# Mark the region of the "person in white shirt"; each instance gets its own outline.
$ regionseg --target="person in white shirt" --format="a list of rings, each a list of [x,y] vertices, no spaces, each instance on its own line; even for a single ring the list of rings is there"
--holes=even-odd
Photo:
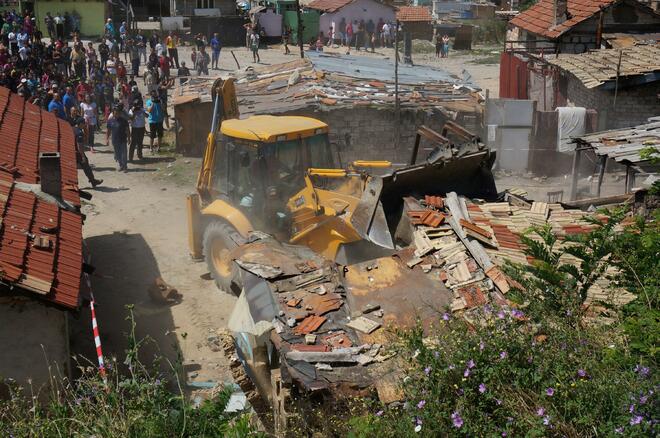
[[[28,33],[23,30],[16,35],[17,43],[19,49],[27,46],[29,40],[29,36]]]
[[[91,95],[87,94],[85,97],[85,101],[80,104],[81,112],[83,116],[85,122],[86,145],[83,146],[88,146],[93,153],[94,151],[94,134],[97,124],[97,105],[92,99]]]
[[[117,72],[116,68],[116,64],[113,58],[111,56],[106,62],[106,69],[108,73],[112,76],[113,82],[115,81]]]
[[[17,55],[18,53],[17,36],[15,32],[11,31],[8,35],[9,47],[10,54],[13,56]]]
[[[131,139],[129,151],[129,162],[133,161],[134,154],[137,150],[137,159],[142,160],[143,158],[142,151],[145,132],[147,114],[140,101],[136,99],[134,102],[132,107],[129,112],[131,123]]]

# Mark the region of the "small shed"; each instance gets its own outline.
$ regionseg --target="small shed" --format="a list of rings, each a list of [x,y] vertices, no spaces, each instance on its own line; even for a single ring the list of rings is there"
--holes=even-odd
[[[430,8],[425,6],[401,6],[397,12],[396,19],[402,23],[404,32],[409,32],[413,39],[431,40],[433,35],[432,17]]]

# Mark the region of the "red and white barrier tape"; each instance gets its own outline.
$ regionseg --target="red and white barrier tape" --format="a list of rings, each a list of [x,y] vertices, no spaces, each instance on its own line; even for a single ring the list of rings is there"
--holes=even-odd
[[[98,361],[99,367],[99,372],[101,376],[106,384],[106,372],[104,362],[100,337],[98,327],[95,310],[94,306],[95,302],[93,294],[91,294],[90,306],[92,321],[92,326],[94,339]]]

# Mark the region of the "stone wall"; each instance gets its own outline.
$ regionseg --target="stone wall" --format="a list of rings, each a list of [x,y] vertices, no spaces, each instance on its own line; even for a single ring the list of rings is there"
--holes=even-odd
[[[590,109],[595,109],[598,113],[598,129],[603,130],[629,127],[645,123],[649,117],[660,115],[660,100],[658,96],[660,92],[660,80],[653,83],[620,88],[617,95],[616,108],[612,108],[614,101],[614,90],[603,90],[598,88],[588,89],[574,75],[569,75],[567,83],[567,99],[576,106],[581,106]]]

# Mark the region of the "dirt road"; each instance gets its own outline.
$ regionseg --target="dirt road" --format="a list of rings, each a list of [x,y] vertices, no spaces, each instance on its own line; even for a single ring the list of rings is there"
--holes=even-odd
[[[125,335],[130,329],[125,305],[134,305],[137,339],[149,337],[155,340],[144,347],[142,358],[148,362],[157,351],[175,364],[181,351],[190,379],[198,381],[211,380],[221,382],[230,379],[223,353],[213,352],[207,345],[207,338],[212,330],[224,327],[235,298],[216,289],[214,282],[200,278],[206,271],[205,264],[193,262],[188,255],[185,208],[185,195],[193,189],[193,185],[168,183],[155,175],[168,173],[176,165],[199,167],[199,159],[180,159],[179,163],[173,162],[174,158],[151,157],[147,151],[143,164],[130,164],[128,173],[117,173],[110,147],[99,147],[96,153],[88,155],[95,168],[96,177],[104,180],[103,185],[94,189],[87,187],[84,175],[80,174],[81,187],[93,194],[93,200],[82,209],[87,216],[84,228],[85,241],[96,269],[93,286],[104,353],[121,359],[127,346]],[[161,277],[182,295],[181,303],[169,306],[158,305],[149,298],[148,289],[157,277]],[[73,352],[83,353],[94,358],[88,313],[83,313],[79,321],[73,324]]]

